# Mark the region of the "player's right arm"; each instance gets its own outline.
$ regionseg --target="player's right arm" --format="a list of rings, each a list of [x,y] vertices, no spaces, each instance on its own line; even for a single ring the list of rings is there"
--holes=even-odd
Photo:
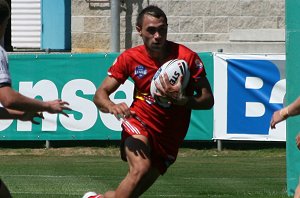
[[[94,102],[97,107],[101,112],[114,114],[113,115],[118,119],[122,117],[128,117],[130,116],[130,112],[129,108],[125,102],[120,103],[116,104],[112,101],[111,101],[109,97],[113,92],[117,90],[120,85],[122,85],[114,78],[109,76],[104,79],[104,80],[100,86],[97,90],[94,97]]]

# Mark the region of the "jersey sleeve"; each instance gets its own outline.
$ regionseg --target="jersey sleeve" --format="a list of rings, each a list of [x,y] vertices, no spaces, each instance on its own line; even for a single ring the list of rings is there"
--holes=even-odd
[[[124,54],[122,54],[118,56],[111,67],[108,70],[108,75],[111,77],[115,78],[118,82],[122,84],[126,81],[129,76],[128,68],[127,67],[128,63],[126,59],[126,55]]]
[[[6,53],[2,47],[0,49],[0,87],[7,86],[7,85],[11,85],[11,79],[10,74],[8,68],[8,58]]]
[[[202,77],[205,77],[206,75],[206,73],[203,62],[202,61],[199,56],[195,53],[193,53],[190,58],[188,63],[190,67],[191,78],[196,82]]]

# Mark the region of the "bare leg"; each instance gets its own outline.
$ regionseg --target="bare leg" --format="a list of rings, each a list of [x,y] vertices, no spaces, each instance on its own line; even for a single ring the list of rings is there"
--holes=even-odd
[[[147,172],[147,173],[142,179],[138,186],[137,191],[137,197],[141,195],[152,186],[152,185],[157,179],[160,175],[159,171],[155,168],[151,168],[151,170]]]
[[[150,153],[150,149],[148,145],[148,141],[146,137],[141,135],[137,135],[133,137],[128,137],[125,142],[125,150],[129,167],[129,172],[119,185],[115,191],[109,191],[104,194],[104,198],[133,198],[138,197],[146,190],[152,185],[159,176],[159,172],[155,169],[151,167]]]

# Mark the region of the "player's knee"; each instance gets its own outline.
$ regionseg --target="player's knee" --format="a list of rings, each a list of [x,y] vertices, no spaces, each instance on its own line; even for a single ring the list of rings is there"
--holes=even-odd
[[[150,161],[145,161],[147,162],[139,163],[137,164],[132,167],[130,171],[130,174],[138,180],[142,178],[143,176],[149,172],[151,168],[151,164]]]

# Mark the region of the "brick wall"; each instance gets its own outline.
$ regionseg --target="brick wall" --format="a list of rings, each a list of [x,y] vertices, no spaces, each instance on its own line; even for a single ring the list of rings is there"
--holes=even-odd
[[[285,0],[124,0],[121,4],[120,35],[120,42],[121,51],[131,47],[142,43],[141,39],[137,34],[135,28],[135,22],[137,13],[149,4],[153,4],[157,5],[163,9],[168,17],[169,29],[168,39],[174,41],[184,44],[198,52],[203,51],[209,51],[213,52],[223,48],[223,52],[246,53],[285,53]],[[110,52],[111,29],[110,22],[110,5],[109,1],[103,0],[72,0],[72,51],[77,52]]]

